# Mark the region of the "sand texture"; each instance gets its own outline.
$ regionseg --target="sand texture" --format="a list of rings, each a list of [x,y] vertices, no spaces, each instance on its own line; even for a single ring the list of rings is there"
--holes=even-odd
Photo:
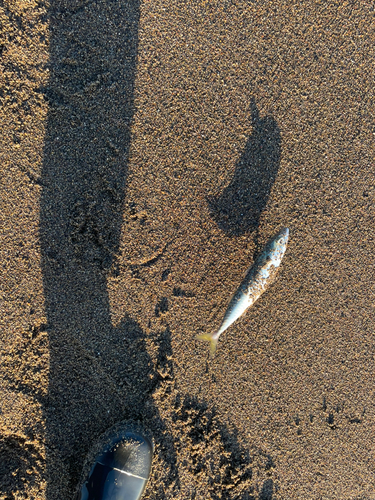
[[[0,500],[69,500],[80,478],[85,457],[99,436],[117,423],[128,419],[147,428],[155,438],[155,458],[145,500],[375,500],[375,284],[374,235],[375,211],[375,14],[374,1],[148,0],[2,0],[0,8]],[[209,344],[195,340],[197,335],[217,329],[229,300],[264,243],[283,226],[290,227],[290,242],[277,279],[247,314],[221,336],[214,360],[209,357]]]

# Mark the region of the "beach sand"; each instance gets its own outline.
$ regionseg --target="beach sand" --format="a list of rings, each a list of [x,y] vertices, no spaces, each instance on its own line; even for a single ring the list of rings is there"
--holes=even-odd
[[[144,499],[333,500],[375,500],[374,309],[375,39],[373,2],[208,1],[148,0],[4,0],[0,7],[0,140],[1,176],[0,209],[1,314],[0,373],[0,499],[69,500],[79,481],[86,454],[102,433],[121,421],[137,421],[154,434],[156,456]],[[221,336],[215,358],[210,359],[208,344],[197,341],[195,335],[217,329],[229,299],[265,242],[283,226],[290,227],[290,242],[276,282],[243,317]]]

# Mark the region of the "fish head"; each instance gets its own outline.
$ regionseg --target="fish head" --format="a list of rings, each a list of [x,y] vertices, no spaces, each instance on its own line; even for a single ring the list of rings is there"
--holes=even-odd
[[[282,228],[276,236],[275,236],[273,241],[274,241],[275,246],[278,246],[285,247],[287,244],[289,236],[289,228]]]
[[[289,236],[289,228],[283,228],[270,240],[268,249],[266,249],[266,252],[269,256],[276,266],[280,265],[283,256],[285,252]]]

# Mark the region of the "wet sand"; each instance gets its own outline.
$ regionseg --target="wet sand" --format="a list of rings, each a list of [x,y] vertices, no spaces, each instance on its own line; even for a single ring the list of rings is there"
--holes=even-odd
[[[225,1],[219,2],[60,0],[7,0],[0,7],[0,142],[1,174],[0,195],[1,322],[0,363],[0,499],[70,499],[79,479],[85,458],[96,439],[111,426],[129,419],[151,430],[155,440],[155,460],[145,499],[375,500],[374,309],[375,38],[373,2],[350,3]],[[221,336],[215,358],[209,359],[209,345],[196,340],[196,335],[217,328],[230,297],[263,245],[282,226],[290,227],[290,243],[277,280],[246,315]]]

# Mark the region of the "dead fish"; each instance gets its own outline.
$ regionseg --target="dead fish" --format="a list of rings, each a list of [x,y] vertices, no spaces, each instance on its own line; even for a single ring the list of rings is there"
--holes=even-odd
[[[211,355],[213,356],[216,350],[218,340],[221,334],[245,312],[263,293],[269,285],[273,282],[275,278],[282,259],[285,253],[289,235],[289,228],[283,228],[274,237],[270,239],[261,253],[246,273],[245,277],[238,289],[233,296],[225,313],[224,318],[218,330],[212,333],[204,334],[197,336],[198,339],[209,341],[211,349]]]

